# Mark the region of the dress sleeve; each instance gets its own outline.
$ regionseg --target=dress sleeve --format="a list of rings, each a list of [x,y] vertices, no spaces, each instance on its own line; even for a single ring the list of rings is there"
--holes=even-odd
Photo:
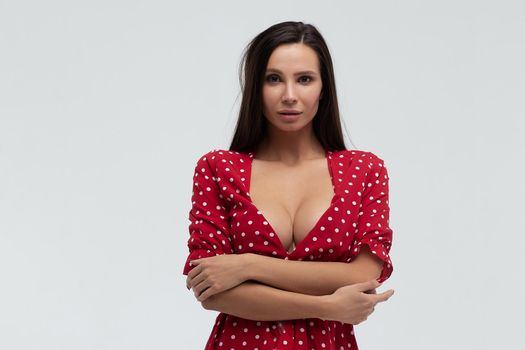
[[[229,235],[229,219],[226,205],[222,195],[221,195],[217,177],[215,176],[213,167],[210,163],[210,153],[209,152],[199,158],[196,165],[193,178],[192,206],[189,215],[189,237],[187,244],[189,251],[183,270],[183,275],[187,275],[194,266],[189,262],[191,260],[223,254],[231,254],[232,250]]]
[[[389,226],[389,180],[388,171],[382,159],[370,153],[371,157],[369,163],[370,167],[362,196],[361,206],[356,229],[356,234],[351,251],[351,258],[353,259],[358,255],[363,244],[368,245],[372,253],[383,261],[383,268],[377,281],[381,283],[390,277],[393,271],[393,266],[389,254],[392,242],[392,230]]]

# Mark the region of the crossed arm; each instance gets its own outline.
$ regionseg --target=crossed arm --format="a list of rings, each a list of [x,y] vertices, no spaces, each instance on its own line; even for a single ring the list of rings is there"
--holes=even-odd
[[[332,300],[331,294],[340,287],[379,278],[382,271],[392,272],[391,264],[383,266],[383,260],[373,254],[366,245],[382,246],[375,250],[378,255],[388,253],[392,232],[388,225],[389,214],[388,197],[388,174],[383,162],[380,158],[370,152],[360,154],[368,163],[370,170],[365,180],[369,187],[364,191],[360,207],[360,217],[357,223],[355,242],[363,243],[360,252],[350,263],[284,260],[255,254],[251,255],[246,265],[245,282],[239,284],[234,287],[210,296],[202,302],[203,307],[250,319],[259,319],[266,318],[271,320],[316,317],[322,318],[325,309],[323,301]],[[191,221],[189,228],[191,236],[188,242],[190,250],[215,251],[225,253],[232,251],[228,240],[220,240],[222,236],[214,234],[218,231],[228,232],[228,221],[227,204],[222,199],[217,175],[216,155],[213,151],[207,153],[199,159],[195,167],[192,206],[189,217]],[[383,238],[383,246],[374,240]]]
[[[351,263],[333,262],[301,261],[283,260],[254,254],[246,267],[246,273],[250,280],[242,283],[228,290],[212,295],[201,303],[205,309],[218,311],[244,318],[254,320],[280,320],[304,318],[325,318],[331,306],[328,302],[326,296],[332,293],[338,288],[343,286],[367,281],[379,277],[383,262],[372,254],[366,244],[355,259]]]
[[[247,267],[247,273],[249,278],[271,286],[293,292],[314,295],[326,295],[332,293],[341,286],[363,282],[379,277],[382,267],[382,261],[371,253],[368,246],[364,244],[363,248],[354,260],[350,263],[342,262],[305,261],[287,260],[279,259],[256,254],[255,253]]]

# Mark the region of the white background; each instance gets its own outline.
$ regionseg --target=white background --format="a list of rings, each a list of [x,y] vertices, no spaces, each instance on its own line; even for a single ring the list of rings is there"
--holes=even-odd
[[[209,150],[229,147],[241,98],[237,73],[241,52],[250,39],[271,25],[289,19],[314,24],[327,40],[334,61],[337,88],[348,147],[370,151],[381,157],[389,168],[394,274],[379,290],[394,289],[396,294],[355,330],[360,349],[522,349],[524,311],[523,238],[525,75],[525,7],[521,1],[260,1],[208,1],[180,3],[176,1],[0,1],[0,349],[12,350],[203,349],[217,313],[202,309],[191,291],[186,290],[182,269],[186,258],[192,176],[197,158]]]

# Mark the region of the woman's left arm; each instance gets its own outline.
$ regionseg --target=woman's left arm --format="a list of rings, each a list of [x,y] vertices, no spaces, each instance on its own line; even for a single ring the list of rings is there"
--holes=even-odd
[[[206,293],[206,297],[231,288],[245,281],[254,280],[276,288],[293,292],[312,295],[329,295],[342,286],[368,281],[379,277],[383,268],[382,261],[373,255],[367,245],[367,249],[362,250],[351,263],[341,262],[297,261],[271,257],[251,253],[226,255],[193,260],[192,264],[196,265],[193,272],[188,273],[187,288],[193,287],[197,297],[209,287],[214,287]]]
[[[271,286],[293,292],[314,295],[325,295],[333,293],[340,287],[379,278],[382,268],[382,262],[370,252],[370,248],[362,251],[351,263],[343,262],[305,261],[287,260],[250,253],[247,262],[246,269],[247,279],[252,279]]]

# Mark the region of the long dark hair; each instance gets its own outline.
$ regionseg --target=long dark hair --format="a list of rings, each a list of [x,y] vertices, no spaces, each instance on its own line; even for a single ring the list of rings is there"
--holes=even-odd
[[[346,149],[342,133],[332,60],[326,43],[319,31],[313,25],[292,21],[285,21],[271,26],[252,39],[246,47],[243,53],[239,70],[239,82],[241,86],[242,100],[235,130],[229,149],[233,151],[247,152],[254,151],[265,136],[267,129],[267,122],[263,114],[262,91],[266,67],[270,56],[274,49],[281,44],[300,43],[307,45],[316,52],[319,60],[322,83],[322,98],[319,102],[318,110],[312,121],[313,129],[316,137],[325,149],[330,151]]]

